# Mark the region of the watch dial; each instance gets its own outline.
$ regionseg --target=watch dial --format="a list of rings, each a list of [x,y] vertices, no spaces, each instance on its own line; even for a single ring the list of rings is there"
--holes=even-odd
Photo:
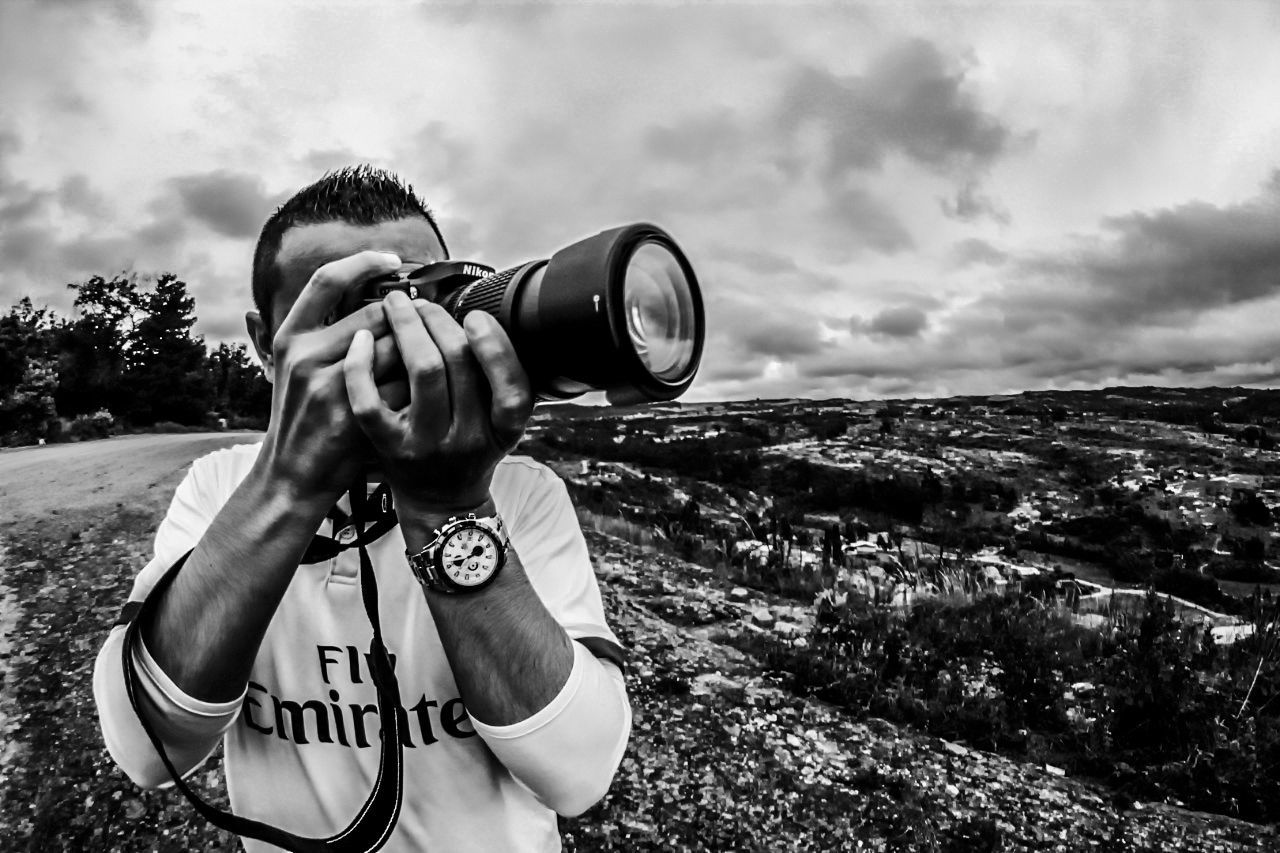
[[[498,554],[494,537],[485,530],[474,526],[468,526],[455,531],[444,542],[440,553],[444,571],[454,583],[464,586],[475,586],[485,582],[495,572],[498,562]]]

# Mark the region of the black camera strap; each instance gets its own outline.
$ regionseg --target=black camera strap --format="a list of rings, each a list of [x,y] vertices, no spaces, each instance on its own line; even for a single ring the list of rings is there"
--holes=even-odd
[[[376,689],[381,742],[379,769],[371,793],[347,829],[327,838],[313,838],[296,835],[274,826],[226,812],[204,801],[181,777],[146,717],[139,709],[132,659],[143,619],[153,608],[192,552],[185,554],[160,579],[140,607],[125,609],[128,620],[122,658],[126,689],[132,707],[178,789],[205,819],[222,829],[241,836],[261,840],[295,853],[371,853],[385,845],[399,817],[403,791],[402,742],[396,711],[400,706],[399,686],[380,629],[376,579],[366,546],[390,529],[385,508],[381,519],[365,530],[366,497],[363,482],[350,492],[360,563],[360,580],[363,604],[373,632],[370,653],[372,677]]]

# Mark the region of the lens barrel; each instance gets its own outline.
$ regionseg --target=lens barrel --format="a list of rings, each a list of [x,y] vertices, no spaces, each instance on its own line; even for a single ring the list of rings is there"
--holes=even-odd
[[[459,321],[471,310],[486,310],[506,329],[539,399],[567,399],[592,390],[603,390],[614,404],[673,400],[689,388],[700,363],[706,328],[699,286],[688,259],[665,231],[651,224],[637,223],[607,230],[556,252],[549,260],[531,261],[473,281],[445,295],[440,303]]]

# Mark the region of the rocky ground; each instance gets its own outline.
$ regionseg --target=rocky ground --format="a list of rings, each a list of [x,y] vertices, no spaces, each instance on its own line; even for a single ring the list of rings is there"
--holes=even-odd
[[[703,569],[588,531],[611,623],[632,654],[628,679],[635,716],[632,740],[612,790],[601,805],[562,826],[566,849],[579,851],[1000,850],[1280,850],[1276,829],[1158,804],[1121,802],[1097,785],[871,720],[790,693],[785,677],[769,674],[758,660],[738,650],[748,633],[794,638],[805,631],[805,608],[757,592],[733,594],[733,586]],[[29,514],[0,517],[0,632],[0,849],[18,851],[206,851],[234,849],[234,840],[202,823],[175,792],[139,792],[108,760],[90,699],[93,656],[150,546],[150,535],[183,466],[167,456],[143,497],[131,501],[113,491],[111,470],[146,467],[145,456],[124,458],[117,443],[101,443],[112,463],[79,484],[96,502],[80,505],[69,482],[57,523]],[[216,797],[222,783],[216,760],[196,777]],[[10,507],[30,505],[15,479],[2,489]],[[26,489],[41,490],[34,474]]]
[[[1100,785],[1064,776],[1057,768],[1024,764],[872,719],[859,720],[849,712],[791,694],[784,679],[766,672],[758,661],[737,650],[743,632],[768,632],[786,638],[805,628],[804,607],[752,590],[747,596],[707,570],[665,556],[643,553],[619,540],[589,532],[610,620],[632,651],[630,679],[636,723],[632,746],[609,798],[597,810],[564,826],[568,847],[585,850],[1044,850],[1223,851],[1280,849],[1276,829],[1161,804],[1124,801]]]

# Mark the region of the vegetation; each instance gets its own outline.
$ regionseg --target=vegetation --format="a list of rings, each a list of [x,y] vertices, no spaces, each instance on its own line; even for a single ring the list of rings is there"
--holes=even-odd
[[[1129,797],[1181,800],[1192,807],[1269,823],[1280,819],[1280,708],[1274,703],[1280,689],[1280,638],[1274,615],[1258,622],[1256,635],[1225,647],[1215,646],[1207,629],[1177,621],[1163,600],[1150,595],[1139,619],[1114,621],[1101,632],[1075,626],[1068,613],[1029,596],[990,596],[957,604],[927,602],[899,615],[854,599],[843,601],[821,597],[815,625],[805,644],[759,637],[746,641],[779,671],[790,674],[796,689],[863,714],[905,723],[952,740],[1064,767],[1070,772],[1104,778]]]
[[[270,388],[243,345],[222,344],[211,352],[191,330],[196,320],[194,298],[188,293],[186,283],[170,272],[152,278],[120,274],[109,279],[99,275],[68,286],[75,291],[75,316],[65,318],[24,298],[0,318],[0,445],[102,437],[122,428],[151,428],[160,423],[211,427],[221,418],[234,427],[264,427],[270,401]]]

